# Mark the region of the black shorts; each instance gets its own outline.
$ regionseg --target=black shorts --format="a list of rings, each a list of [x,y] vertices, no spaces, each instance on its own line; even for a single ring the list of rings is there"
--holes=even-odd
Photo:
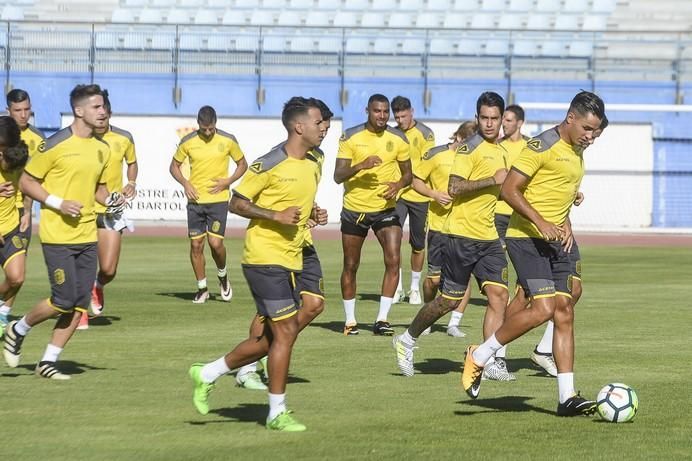
[[[303,248],[302,252],[303,258],[303,269],[299,275],[297,280],[298,288],[300,295],[306,294],[324,299],[324,288],[323,275],[320,261],[314,246],[312,245]]]
[[[511,216],[512,215],[495,214],[494,221],[497,232],[503,246],[505,246],[505,240],[506,234]]]
[[[418,253],[425,251],[425,245],[426,227],[429,202],[413,202],[400,198],[396,204],[396,210],[401,226],[405,223],[408,215],[410,216],[409,227],[409,242],[412,248],[413,252]]]
[[[8,233],[3,236],[4,242],[0,247],[0,264],[4,268],[7,264],[10,261],[17,256],[26,253],[24,242],[18,226]]]
[[[52,307],[59,312],[64,313],[76,310],[86,312],[91,299],[91,293],[96,276],[97,266],[97,244],[95,242],[82,244],[42,244],[44,258],[48,271],[51,288],[50,302]]]
[[[523,288],[527,297],[552,297],[556,294],[571,295],[571,278],[570,259],[559,241],[551,242],[537,238],[507,238],[506,243],[509,256],[517,273],[518,282]]]
[[[18,231],[20,237],[22,241],[24,248],[28,251],[29,246],[31,239],[32,234],[32,230],[31,219],[30,224],[25,231]],[[20,207],[22,208],[18,208],[20,219],[24,216],[25,212],[25,207]],[[31,213],[31,211],[28,212]]]
[[[201,238],[208,234],[223,239],[225,234],[228,209],[228,203],[224,202],[200,204],[189,202],[187,206],[188,236],[192,239]]]
[[[446,245],[444,262],[442,267],[440,291],[443,296],[452,299],[460,300],[466,291],[470,276],[474,274],[482,293],[487,284],[499,286],[508,289],[508,271],[505,253],[499,240],[484,241],[448,235]]]
[[[257,311],[260,316],[277,321],[287,318],[295,314],[298,310],[300,297],[297,287],[297,279],[301,276],[299,272],[289,270],[280,266],[259,266],[242,264],[242,269],[255,302]]]
[[[573,278],[581,281],[581,275],[582,271],[581,262],[581,258],[579,248],[575,239],[574,241],[569,253],[568,253],[570,261],[570,272]]]
[[[443,262],[445,258],[445,251],[447,236],[437,231],[428,231],[427,240],[427,254],[428,270],[427,277],[440,277]]]
[[[402,227],[395,208],[391,208],[380,212],[366,212],[362,213],[349,210],[343,208],[340,216],[341,220],[341,232],[350,235],[356,235],[362,237],[366,237],[370,228],[375,232],[383,228],[391,226],[395,226]]]

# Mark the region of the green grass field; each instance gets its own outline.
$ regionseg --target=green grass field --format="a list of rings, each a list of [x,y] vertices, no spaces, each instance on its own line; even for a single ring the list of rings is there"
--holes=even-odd
[[[389,338],[374,337],[366,329],[375,318],[382,270],[380,248],[372,241],[367,242],[360,271],[357,313],[362,329],[357,338],[340,335],[343,319],[339,288],[341,254],[339,241],[317,241],[324,269],[328,299],[325,313],[301,335],[294,350],[287,402],[309,429],[303,434],[270,433],[263,426],[267,410],[265,392],[238,389],[232,376],[222,378],[210,399],[212,410],[206,417],[195,413],[187,369],[193,362],[217,359],[244,337],[255,309],[239,269],[241,240],[227,241],[234,297],[230,304],[214,300],[200,306],[189,303],[194,289],[186,239],[130,237],[125,242],[118,277],[108,288],[105,317],[93,321],[89,330],[77,333],[62,356],[62,368],[74,375],[72,381],[56,382],[36,378],[32,371],[48,340],[52,321],[35,328],[24,343],[22,363],[16,370],[0,365],[3,398],[0,411],[4,436],[3,460],[94,460],[361,459],[371,456],[376,459],[689,459],[692,452],[689,386],[692,381],[689,343],[692,248],[582,248],[585,291],[577,310],[576,385],[584,394],[593,398],[604,383],[618,381],[632,385],[640,397],[640,410],[633,423],[615,425],[592,418],[558,418],[554,415],[557,391],[555,380],[539,373],[527,358],[543,330],[531,332],[510,346],[508,363],[519,379],[513,383],[484,382],[479,399],[472,402],[459,387],[459,370],[466,344],[479,341],[484,310],[477,295],[462,322],[468,338],[454,339],[442,334],[444,318],[433,335],[421,338],[415,357],[417,373],[412,379],[399,376]],[[13,314],[22,314],[49,291],[40,248],[34,242],[28,263],[27,280]],[[401,303],[393,308],[390,320],[401,332],[418,309]],[[208,279],[215,280],[213,265],[208,257]]]

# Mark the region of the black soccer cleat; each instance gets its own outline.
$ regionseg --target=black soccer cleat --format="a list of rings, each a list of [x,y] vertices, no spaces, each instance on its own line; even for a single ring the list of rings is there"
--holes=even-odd
[[[377,321],[373,328],[373,334],[381,336],[391,336],[395,333],[389,322],[385,321]]]
[[[574,416],[589,416],[594,414],[597,409],[597,402],[585,399],[586,398],[581,397],[580,393],[578,393],[571,397],[563,403],[560,403],[557,408],[557,416],[569,417]]]

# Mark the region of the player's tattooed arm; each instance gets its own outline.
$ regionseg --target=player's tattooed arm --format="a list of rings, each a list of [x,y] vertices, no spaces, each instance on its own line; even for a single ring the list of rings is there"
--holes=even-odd
[[[468,180],[456,175],[450,175],[448,186],[448,194],[454,198],[470,194],[482,189],[495,186],[496,185],[502,185],[507,175],[507,170],[503,168],[496,171],[493,176],[477,180]]]

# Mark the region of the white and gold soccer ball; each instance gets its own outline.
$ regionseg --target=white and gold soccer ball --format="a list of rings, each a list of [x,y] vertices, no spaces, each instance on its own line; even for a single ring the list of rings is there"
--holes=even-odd
[[[597,410],[602,419],[611,422],[619,423],[631,421],[635,416],[638,410],[639,402],[636,392],[628,385],[621,383],[611,383],[603,387],[598,394],[597,399]]]

